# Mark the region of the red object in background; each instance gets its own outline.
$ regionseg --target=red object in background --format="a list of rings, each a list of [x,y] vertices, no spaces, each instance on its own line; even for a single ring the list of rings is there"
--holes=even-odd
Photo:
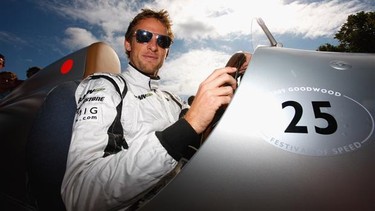
[[[60,69],[61,74],[66,74],[70,72],[73,66],[74,62],[72,59],[67,59],[69,60],[66,60],[63,64]]]

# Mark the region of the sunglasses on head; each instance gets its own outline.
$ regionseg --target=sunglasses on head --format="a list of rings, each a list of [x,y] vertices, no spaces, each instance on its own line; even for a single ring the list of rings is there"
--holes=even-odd
[[[154,34],[154,33],[141,29],[137,29],[134,34],[138,43],[146,43],[150,42]],[[172,40],[169,36],[165,35],[155,34],[156,36],[157,44],[162,48],[169,48],[172,42]]]

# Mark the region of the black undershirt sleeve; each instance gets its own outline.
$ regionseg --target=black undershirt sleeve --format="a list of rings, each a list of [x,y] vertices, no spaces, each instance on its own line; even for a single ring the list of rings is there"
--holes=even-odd
[[[173,158],[178,161],[184,157],[188,159],[192,156],[190,152],[191,146],[198,147],[200,140],[200,135],[196,133],[196,132],[191,126],[184,118],[180,118],[179,120],[164,130],[155,132],[162,145]]]

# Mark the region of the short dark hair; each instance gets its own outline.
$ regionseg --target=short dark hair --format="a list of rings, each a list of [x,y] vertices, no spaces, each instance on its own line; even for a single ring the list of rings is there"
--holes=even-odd
[[[10,80],[14,81],[18,80],[18,78],[16,74],[16,73],[9,71],[1,71],[0,74],[0,78],[4,78],[3,77]]]
[[[168,12],[165,10],[156,11],[149,9],[142,9],[141,12],[136,15],[130,23],[127,30],[125,34],[125,40],[129,41],[130,43],[130,40],[134,32],[134,27],[142,20],[148,18],[154,18],[160,21],[167,29],[167,34],[172,40],[173,42],[174,36],[174,35],[171,28],[172,24],[172,22],[170,19]],[[126,50],[126,53],[129,59],[130,53],[128,50]]]
[[[27,69],[29,70],[26,71],[26,75],[28,79],[29,78],[36,73],[42,69],[41,67],[34,66]]]

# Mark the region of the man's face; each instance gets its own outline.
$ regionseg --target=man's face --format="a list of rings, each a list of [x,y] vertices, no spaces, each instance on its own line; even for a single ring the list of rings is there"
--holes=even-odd
[[[146,43],[138,43],[134,35],[129,41],[125,40],[125,49],[131,52],[129,57],[131,65],[132,64],[137,68],[142,71],[146,74],[152,76],[156,76],[159,70],[163,64],[169,49],[165,49],[161,47],[157,44],[156,35],[167,35],[167,30],[165,26],[160,22],[156,19],[152,18],[142,19],[134,28],[134,31],[140,29],[148,31],[153,33],[152,39]]]

